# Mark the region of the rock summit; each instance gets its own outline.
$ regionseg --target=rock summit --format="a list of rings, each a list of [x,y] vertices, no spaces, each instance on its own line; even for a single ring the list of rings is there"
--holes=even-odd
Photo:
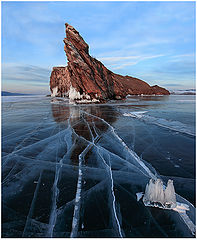
[[[128,76],[122,76],[114,73],[108,69],[99,61],[89,55],[89,47],[76,29],[70,25],[66,23],[66,38],[64,38],[64,48],[67,58],[69,64],[65,67],[53,67],[53,69],[50,78],[50,84],[51,96],[69,97],[70,101],[73,101],[77,103],[87,103],[92,102],[99,103],[114,99],[124,99],[128,94],[133,95],[170,95],[169,91],[156,85],[151,87],[149,84],[139,79]]]

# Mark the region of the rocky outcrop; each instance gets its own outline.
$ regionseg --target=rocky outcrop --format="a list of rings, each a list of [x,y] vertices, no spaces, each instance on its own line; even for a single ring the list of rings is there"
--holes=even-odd
[[[50,81],[51,96],[65,96],[69,97],[70,101],[74,101],[78,103],[89,102],[104,102],[110,99],[124,99],[128,94],[133,95],[170,95],[169,91],[156,85],[152,87],[145,82],[139,79],[128,76],[122,76],[114,73],[106,68],[101,62],[94,58],[89,55],[89,47],[80,35],[73,27],[66,23],[66,37],[64,40],[65,45],[64,48],[67,58],[68,62],[68,66],[64,67],[54,67],[51,74]]]

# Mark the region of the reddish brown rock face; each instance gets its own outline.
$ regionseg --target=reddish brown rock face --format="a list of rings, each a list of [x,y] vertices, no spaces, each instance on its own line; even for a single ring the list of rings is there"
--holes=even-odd
[[[64,40],[65,45],[64,48],[67,58],[68,62],[68,66],[64,67],[54,67],[51,74],[50,81],[50,88],[53,96],[68,96],[71,101],[76,101],[77,103],[90,102],[104,102],[110,99],[121,99],[125,98],[127,94],[134,95],[142,95],[140,94],[149,95],[170,95],[169,91],[156,85],[152,87],[145,82],[139,79],[128,76],[122,76],[114,73],[106,68],[101,62],[94,58],[89,55],[89,47],[80,35],[73,27],[66,23],[66,36],[67,36]]]

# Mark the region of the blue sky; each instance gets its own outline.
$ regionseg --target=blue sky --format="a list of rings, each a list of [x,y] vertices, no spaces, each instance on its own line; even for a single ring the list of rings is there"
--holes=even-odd
[[[168,89],[186,89],[195,87],[195,2],[134,2],[129,2],[2,2],[2,90],[15,92],[32,93],[49,93],[49,83],[50,73],[53,66],[66,66],[67,62],[64,50],[63,40],[65,36],[65,28],[64,24],[67,22],[78,30],[90,47],[90,54],[104,63],[106,67],[118,74],[127,75],[139,78],[147,82],[151,85],[157,84]]]

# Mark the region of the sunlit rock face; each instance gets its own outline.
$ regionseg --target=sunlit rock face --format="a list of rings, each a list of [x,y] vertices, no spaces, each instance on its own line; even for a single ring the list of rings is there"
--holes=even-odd
[[[124,99],[128,94],[133,95],[170,95],[169,91],[156,85],[152,87],[145,82],[139,79],[128,76],[123,76],[116,74],[109,70],[99,61],[89,55],[89,46],[80,35],[78,31],[68,24],[66,22],[66,37],[64,40],[65,45],[64,48],[68,62],[68,66],[64,67],[54,67],[51,74],[50,81],[51,96],[61,96],[63,97],[68,96],[70,100],[79,103],[104,102],[110,99]]]

